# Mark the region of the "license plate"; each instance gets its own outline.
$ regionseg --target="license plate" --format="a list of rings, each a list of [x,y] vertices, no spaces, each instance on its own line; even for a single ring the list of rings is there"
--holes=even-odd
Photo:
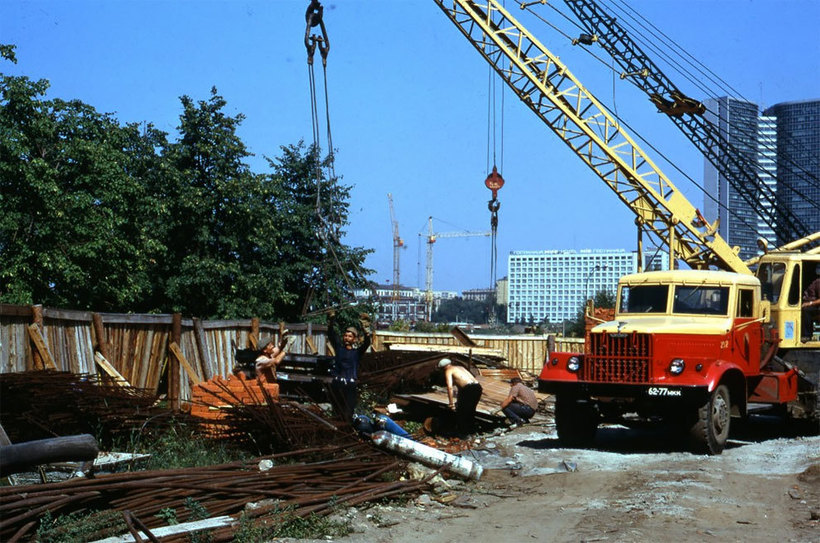
[[[647,389],[648,396],[663,396],[678,397],[682,396],[682,391],[679,389],[671,389],[667,387],[651,387]]]

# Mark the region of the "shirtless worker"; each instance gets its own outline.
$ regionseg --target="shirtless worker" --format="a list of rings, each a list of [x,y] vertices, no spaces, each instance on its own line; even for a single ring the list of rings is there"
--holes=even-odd
[[[444,375],[448,396],[448,404],[450,409],[455,411],[458,432],[463,435],[471,434],[474,430],[474,419],[477,405],[482,395],[482,387],[475,377],[464,367],[452,364],[451,359],[443,358],[437,366],[444,369]],[[453,387],[458,388],[457,401],[455,401]]]

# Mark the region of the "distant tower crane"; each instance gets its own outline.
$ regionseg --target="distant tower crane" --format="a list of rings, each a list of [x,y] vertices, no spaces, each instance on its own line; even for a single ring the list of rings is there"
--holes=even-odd
[[[433,245],[438,238],[474,237],[477,236],[489,237],[492,233],[489,231],[480,232],[460,231],[440,233],[433,232],[432,216],[428,218],[427,247],[426,284],[425,298],[427,318],[428,322],[432,319],[433,295]]]
[[[392,291],[391,301],[393,320],[395,321],[397,317],[397,303],[399,298],[400,280],[400,250],[404,245],[404,241],[400,238],[398,222],[395,216],[392,193],[388,193],[389,208],[392,226],[393,242],[393,268]]]

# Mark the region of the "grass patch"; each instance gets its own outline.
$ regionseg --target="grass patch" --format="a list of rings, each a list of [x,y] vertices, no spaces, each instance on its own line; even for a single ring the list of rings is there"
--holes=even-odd
[[[125,446],[125,450],[142,453],[146,453],[151,455],[144,468],[149,470],[170,469],[216,465],[250,458],[251,454],[229,443],[201,436],[197,425],[181,424],[176,424],[153,430],[150,434],[136,433],[132,435],[131,442]]]
[[[35,540],[39,543],[74,543],[82,541],[90,541],[119,535],[128,531],[127,526],[121,513],[117,511],[95,511],[84,513],[74,513],[52,517],[51,512],[47,511],[40,519],[40,524],[36,533]]]
[[[276,538],[321,539],[346,536],[352,532],[352,527],[349,521],[336,520],[323,516],[312,514],[304,518],[296,516],[293,512],[287,510],[275,512],[260,518],[254,519],[247,517],[243,514],[240,518],[239,528],[234,535],[234,543],[264,543]]]

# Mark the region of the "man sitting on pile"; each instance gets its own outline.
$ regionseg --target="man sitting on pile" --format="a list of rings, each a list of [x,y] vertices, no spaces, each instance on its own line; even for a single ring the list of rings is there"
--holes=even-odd
[[[265,375],[266,379],[271,382],[275,381],[276,377],[276,367],[284,358],[287,352],[287,348],[289,343],[288,336],[289,332],[286,330],[282,332],[278,345],[273,341],[273,337],[270,336],[262,338],[259,343],[260,353],[255,362],[256,376]]]

